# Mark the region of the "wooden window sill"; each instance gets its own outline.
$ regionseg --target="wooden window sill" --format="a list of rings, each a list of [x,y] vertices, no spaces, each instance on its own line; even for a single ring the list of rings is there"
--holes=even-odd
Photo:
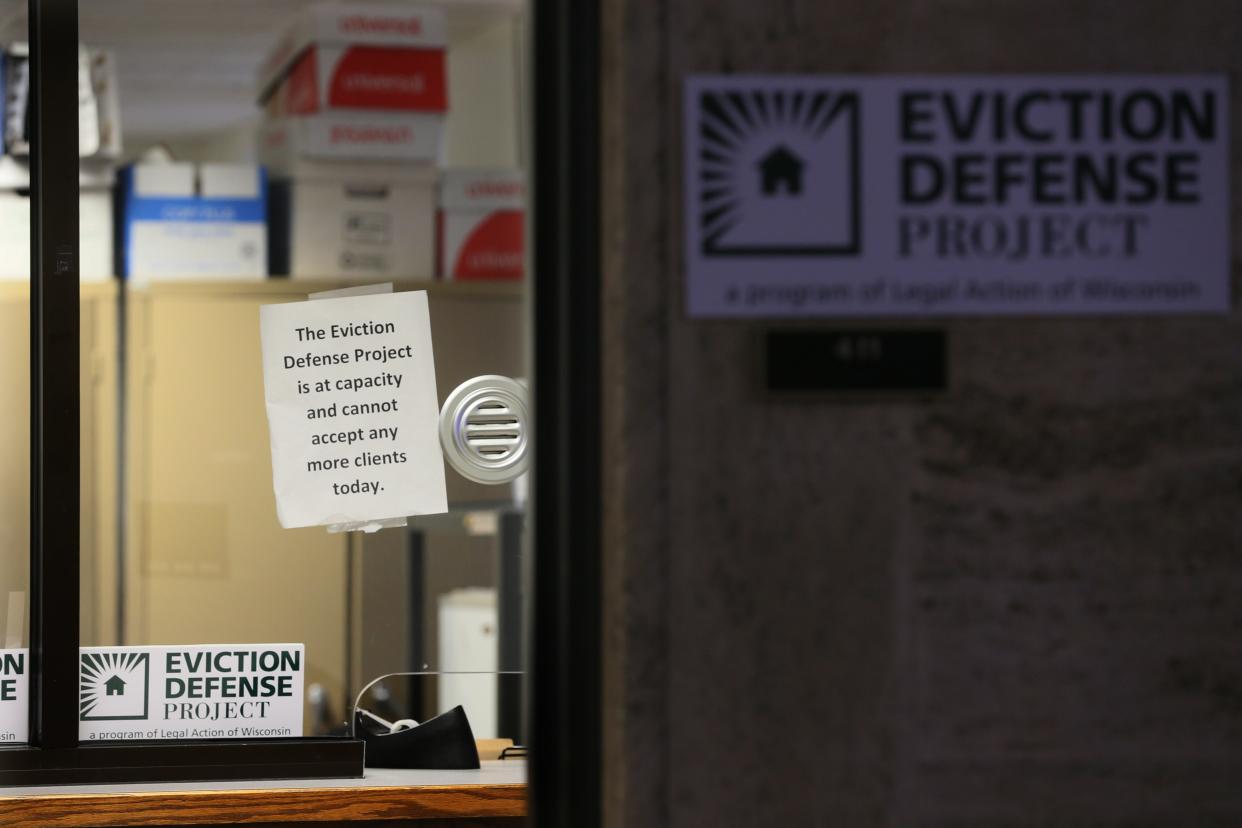
[[[325,780],[289,780],[260,783],[208,783],[0,788],[0,824],[12,828],[20,826],[72,826],[191,825],[343,823],[361,825],[472,826],[520,825],[526,813],[525,761],[486,761],[478,771],[431,771],[368,769],[363,779]]]

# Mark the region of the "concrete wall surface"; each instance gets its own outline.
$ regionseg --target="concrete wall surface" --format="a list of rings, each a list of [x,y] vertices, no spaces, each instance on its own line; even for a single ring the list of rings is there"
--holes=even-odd
[[[1242,2],[1205,0],[604,0],[606,546],[607,824],[615,826],[1230,826],[1242,824],[1242,327],[1239,316],[960,320],[935,324],[949,332],[951,388],[931,400],[775,402],[761,395],[753,369],[761,323],[688,320],[682,309],[680,82],[690,72],[1227,72],[1231,81],[1231,134],[1242,135]],[[1240,226],[1235,175],[1232,228]]]

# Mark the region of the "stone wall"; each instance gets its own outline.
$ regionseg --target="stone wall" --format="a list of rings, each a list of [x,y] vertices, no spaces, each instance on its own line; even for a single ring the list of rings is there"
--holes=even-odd
[[[1237,317],[966,320],[943,324],[950,337],[951,389],[933,400],[779,402],[762,396],[753,368],[761,324],[687,320],[682,310],[680,83],[688,72],[1229,72],[1233,135],[1241,135],[1242,4],[1225,0],[605,0],[605,242],[607,814],[613,826],[1197,826],[1242,824],[1242,325]]]

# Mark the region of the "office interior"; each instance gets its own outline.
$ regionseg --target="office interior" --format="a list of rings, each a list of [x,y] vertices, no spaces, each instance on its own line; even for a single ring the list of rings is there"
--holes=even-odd
[[[559,630],[586,629],[594,645],[578,651],[600,680],[559,701],[588,710],[595,726],[578,731],[580,766],[562,756],[544,779],[591,778],[572,817],[550,808],[532,824],[634,826],[1224,826],[1242,824],[1239,646],[1239,353],[1236,148],[1242,7],[1231,0],[789,0],[602,0],[577,4],[583,29],[560,29],[562,53],[582,34],[598,66],[594,166],[571,167],[584,179],[598,174],[599,235],[589,279],[598,282],[599,509],[597,617],[567,599]],[[686,79],[753,75],[946,78],[1219,78],[1223,244],[1208,251],[1171,249],[1186,279],[1221,286],[1225,297],[1207,312],[697,316],[689,310]],[[364,282],[315,274],[118,279],[112,254],[106,277],[82,286],[82,642],[87,645],[296,640],[308,646],[304,733],[327,733],[344,721],[364,683],[397,672],[429,675],[384,681],[364,704],[432,716],[451,696],[478,710],[479,734],[539,744],[520,708],[530,703],[530,584],[512,576],[535,566],[528,483],[486,487],[447,470],[450,512],[369,535],[281,529],[276,522],[256,320],[259,306]],[[115,56],[121,145],[115,168],[136,160],[259,163],[264,113],[254,94],[254,71],[284,25],[310,2],[81,0],[82,43]],[[435,188],[446,170],[515,171],[537,188],[532,131],[540,94],[531,44],[541,0],[442,0],[409,4],[445,12],[448,102],[435,172],[404,169],[392,182]],[[429,291],[439,395],[480,373],[532,378],[531,270],[516,279],[444,279],[432,222],[418,225],[427,269],[384,276],[399,291]],[[773,391],[763,362],[771,335],[931,335],[944,371],[924,389]],[[0,368],[7,393],[0,454],[0,591],[20,591],[26,575],[29,294],[20,274],[0,284]],[[7,40],[23,39],[22,3],[10,3],[0,21]],[[445,648],[450,623],[482,634]]]
[[[263,133],[281,118],[257,72],[283,34],[313,3],[80,3],[81,81],[81,645],[292,642],[306,645],[306,736],[338,732],[359,700],[392,719],[424,719],[464,702],[479,738],[520,738],[520,700],[524,484],[482,485],[448,470],[449,512],[376,534],[281,528],[276,518],[258,327],[260,306],[305,299],[309,293],[379,283],[429,292],[439,398],[478,375],[528,376],[526,290],[521,258],[527,98],[525,6],[521,2],[394,4],[379,8],[430,20],[421,55],[439,97],[404,113],[373,107],[381,127],[434,133],[425,146],[368,157],[366,148],[330,157],[264,154]],[[28,572],[29,480],[29,177],[21,143],[26,3],[10,2],[3,9],[8,115],[5,166],[2,304],[5,396],[3,589],[18,620]],[[132,211],[142,209],[141,177],[180,175],[188,190],[175,196],[210,199],[213,176],[234,176],[263,212],[253,224],[183,225],[149,246]],[[508,203],[477,208],[476,226],[503,212],[505,236],[482,253],[506,258],[503,267],[437,275],[437,224],[450,225],[461,216],[438,217],[444,181],[458,175],[471,182],[502,181]],[[277,200],[289,202],[283,222],[327,221],[327,225],[278,227]],[[373,222],[368,239],[342,223],[359,216]],[[334,200],[333,214],[311,216],[312,205]],[[23,619],[8,639],[25,644]],[[408,674],[368,688],[385,674]],[[498,612],[511,617],[502,637]],[[336,128],[352,128],[347,110]]]

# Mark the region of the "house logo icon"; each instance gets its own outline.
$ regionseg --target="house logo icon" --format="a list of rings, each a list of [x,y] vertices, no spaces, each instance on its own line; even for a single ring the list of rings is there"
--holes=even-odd
[[[761,178],[761,193],[766,196],[775,196],[783,189],[788,195],[799,195],[802,191],[804,161],[785,146],[779,145],[762,158],[757,165]]]
[[[698,247],[704,257],[821,256],[849,256],[861,253],[861,198],[860,95],[856,90],[828,88],[813,80],[792,79],[786,84],[747,88],[744,79],[733,82],[726,77],[697,92],[687,126],[696,131],[687,184],[693,188],[697,210]]]
[[[146,720],[149,713],[149,653],[119,652],[89,652],[81,654],[80,669],[80,721],[129,720]]]

